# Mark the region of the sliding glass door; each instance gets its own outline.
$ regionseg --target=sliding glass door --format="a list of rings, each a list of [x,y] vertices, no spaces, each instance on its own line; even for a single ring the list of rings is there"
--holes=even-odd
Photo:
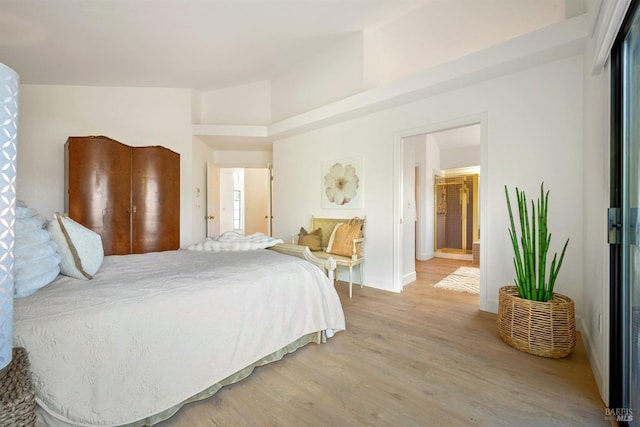
[[[613,98],[612,149],[612,206],[619,208],[610,215],[614,229],[611,263],[612,278],[611,287],[612,314],[611,345],[611,398],[610,406],[616,410],[616,419],[640,427],[640,225],[638,221],[638,209],[640,205],[640,9],[635,1],[614,48],[612,59]],[[621,230],[616,240],[616,229]]]
[[[640,416],[639,393],[640,382],[638,369],[640,362],[638,343],[640,304],[640,253],[638,245],[640,242],[637,216],[640,199],[640,188],[639,174],[640,160],[638,156],[640,152],[640,22],[640,9],[637,9],[632,24],[624,41],[622,66],[623,78],[622,116],[623,120],[622,135],[622,218],[624,226],[622,236],[622,280],[625,290],[625,300],[626,317],[629,322],[624,329],[629,344],[624,349],[629,362],[623,363],[628,375],[628,387],[623,396],[636,416]],[[639,425],[636,420],[632,425]]]

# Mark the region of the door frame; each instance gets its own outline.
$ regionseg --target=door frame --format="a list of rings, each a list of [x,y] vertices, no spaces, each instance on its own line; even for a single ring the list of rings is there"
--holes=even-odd
[[[206,183],[205,190],[207,202],[206,201],[205,218],[206,223],[205,228],[206,236],[216,236],[220,234],[220,169],[265,169],[267,172],[267,185],[266,189],[267,195],[267,212],[266,216],[267,224],[267,235],[271,236],[273,228],[273,166],[271,163],[243,166],[222,164],[213,162],[207,162],[206,165],[205,179]],[[212,206],[215,213],[209,212]],[[213,199],[215,203],[211,203],[210,199]],[[214,219],[209,218],[214,217]]]
[[[393,175],[394,179],[393,186],[394,190],[393,201],[393,258],[392,262],[393,268],[393,284],[392,288],[394,292],[401,292],[404,285],[402,268],[403,252],[403,191],[404,139],[415,135],[433,133],[445,130],[480,124],[480,135],[481,157],[480,167],[482,175],[480,186],[480,194],[488,194],[489,175],[488,166],[488,113],[484,112],[476,114],[430,124],[414,128],[396,131],[393,136]],[[487,250],[480,250],[480,310],[490,310],[486,289],[487,271],[481,266],[486,265],[484,258],[488,252]],[[486,197],[480,197],[480,229],[483,235],[489,235],[487,228],[488,224],[487,219],[488,206]],[[487,240],[484,245],[491,244]]]
[[[206,162],[205,171],[205,229],[206,237],[213,237],[219,235],[219,210],[220,188],[220,166],[212,162]]]

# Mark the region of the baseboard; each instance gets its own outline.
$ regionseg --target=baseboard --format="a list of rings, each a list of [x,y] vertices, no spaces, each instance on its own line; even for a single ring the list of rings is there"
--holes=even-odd
[[[417,280],[417,276],[416,271],[414,271],[410,273],[404,275],[402,281],[403,286],[407,286],[406,285],[416,281]]]
[[[380,290],[396,293],[401,293],[393,290],[393,284],[389,282],[366,279],[364,286]],[[354,281],[354,293],[360,286],[360,284],[356,284]]]
[[[473,257],[472,254],[462,254],[444,253],[438,252],[433,255],[438,258],[456,259],[458,260],[473,261]]]
[[[605,375],[602,362],[594,348],[593,340],[590,333],[588,332],[583,318],[576,316],[576,329],[580,332],[582,339],[597,387],[601,397],[606,406],[608,403],[608,386],[605,382]]]
[[[426,253],[420,254],[416,257],[418,261],[426,261],[431,259],[434,258],[434,252],[430,252]]]
[[[480,308],[480,310],[497,314],[498,312],[499,303],[498,300],[485,300],[484,303],[481,299]]]

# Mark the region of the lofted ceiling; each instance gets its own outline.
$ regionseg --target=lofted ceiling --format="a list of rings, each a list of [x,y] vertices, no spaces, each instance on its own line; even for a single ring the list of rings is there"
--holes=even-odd
[[[389,22],[425,4],[426,0],[119,0],[100,1],[79,0],[0,0],[0,61],[16,70],[25,84],[193,88],[199,90],[209,90],[268,79],[351,34]]]
[[[18,72],[21,84],[179,88],[207,91],[271,79],[343,39],[361,31],[379,29],[401,17],[420,10],[428,3],[432,6],[445,1],[462,8],[469,2],[485,2],[495,11],[514,0],[0,0],[0,60]],[[271,137],[230,137],[199,135],[199,139],[212,148],[222,150],[271,150]],[[549,2],[547,8],[564,4],[568,16],[583,13],[586,0],[517,0],[530,3]],[[461,136],[450,136],[446,144],[444,135],[439,138],[445,147],[455,143]]]

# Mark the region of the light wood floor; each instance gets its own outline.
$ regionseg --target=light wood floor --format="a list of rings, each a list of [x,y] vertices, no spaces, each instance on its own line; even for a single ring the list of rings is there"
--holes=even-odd
[[[418,281],[406,286],[402,295],[355,286],[353,299],[348,299],[347,284],[338,283],[337,288],[343,303],[348,329],[339,333],[325,345],[311,344],[275,363],[256,369],[249,378],[221,390],[209,399],[188,405],[160,426],[196,427],[201,426],[444,426],[606,426],[604,405],[599,396],[582,342],[568,358],[557,360],[543,358],[522,353],[504,344],[497,334],[494,314],[478,311],[478,296],[437,289],[431,286],[461,265],[472,265],[463,261],[437,259],[417,263]]]

